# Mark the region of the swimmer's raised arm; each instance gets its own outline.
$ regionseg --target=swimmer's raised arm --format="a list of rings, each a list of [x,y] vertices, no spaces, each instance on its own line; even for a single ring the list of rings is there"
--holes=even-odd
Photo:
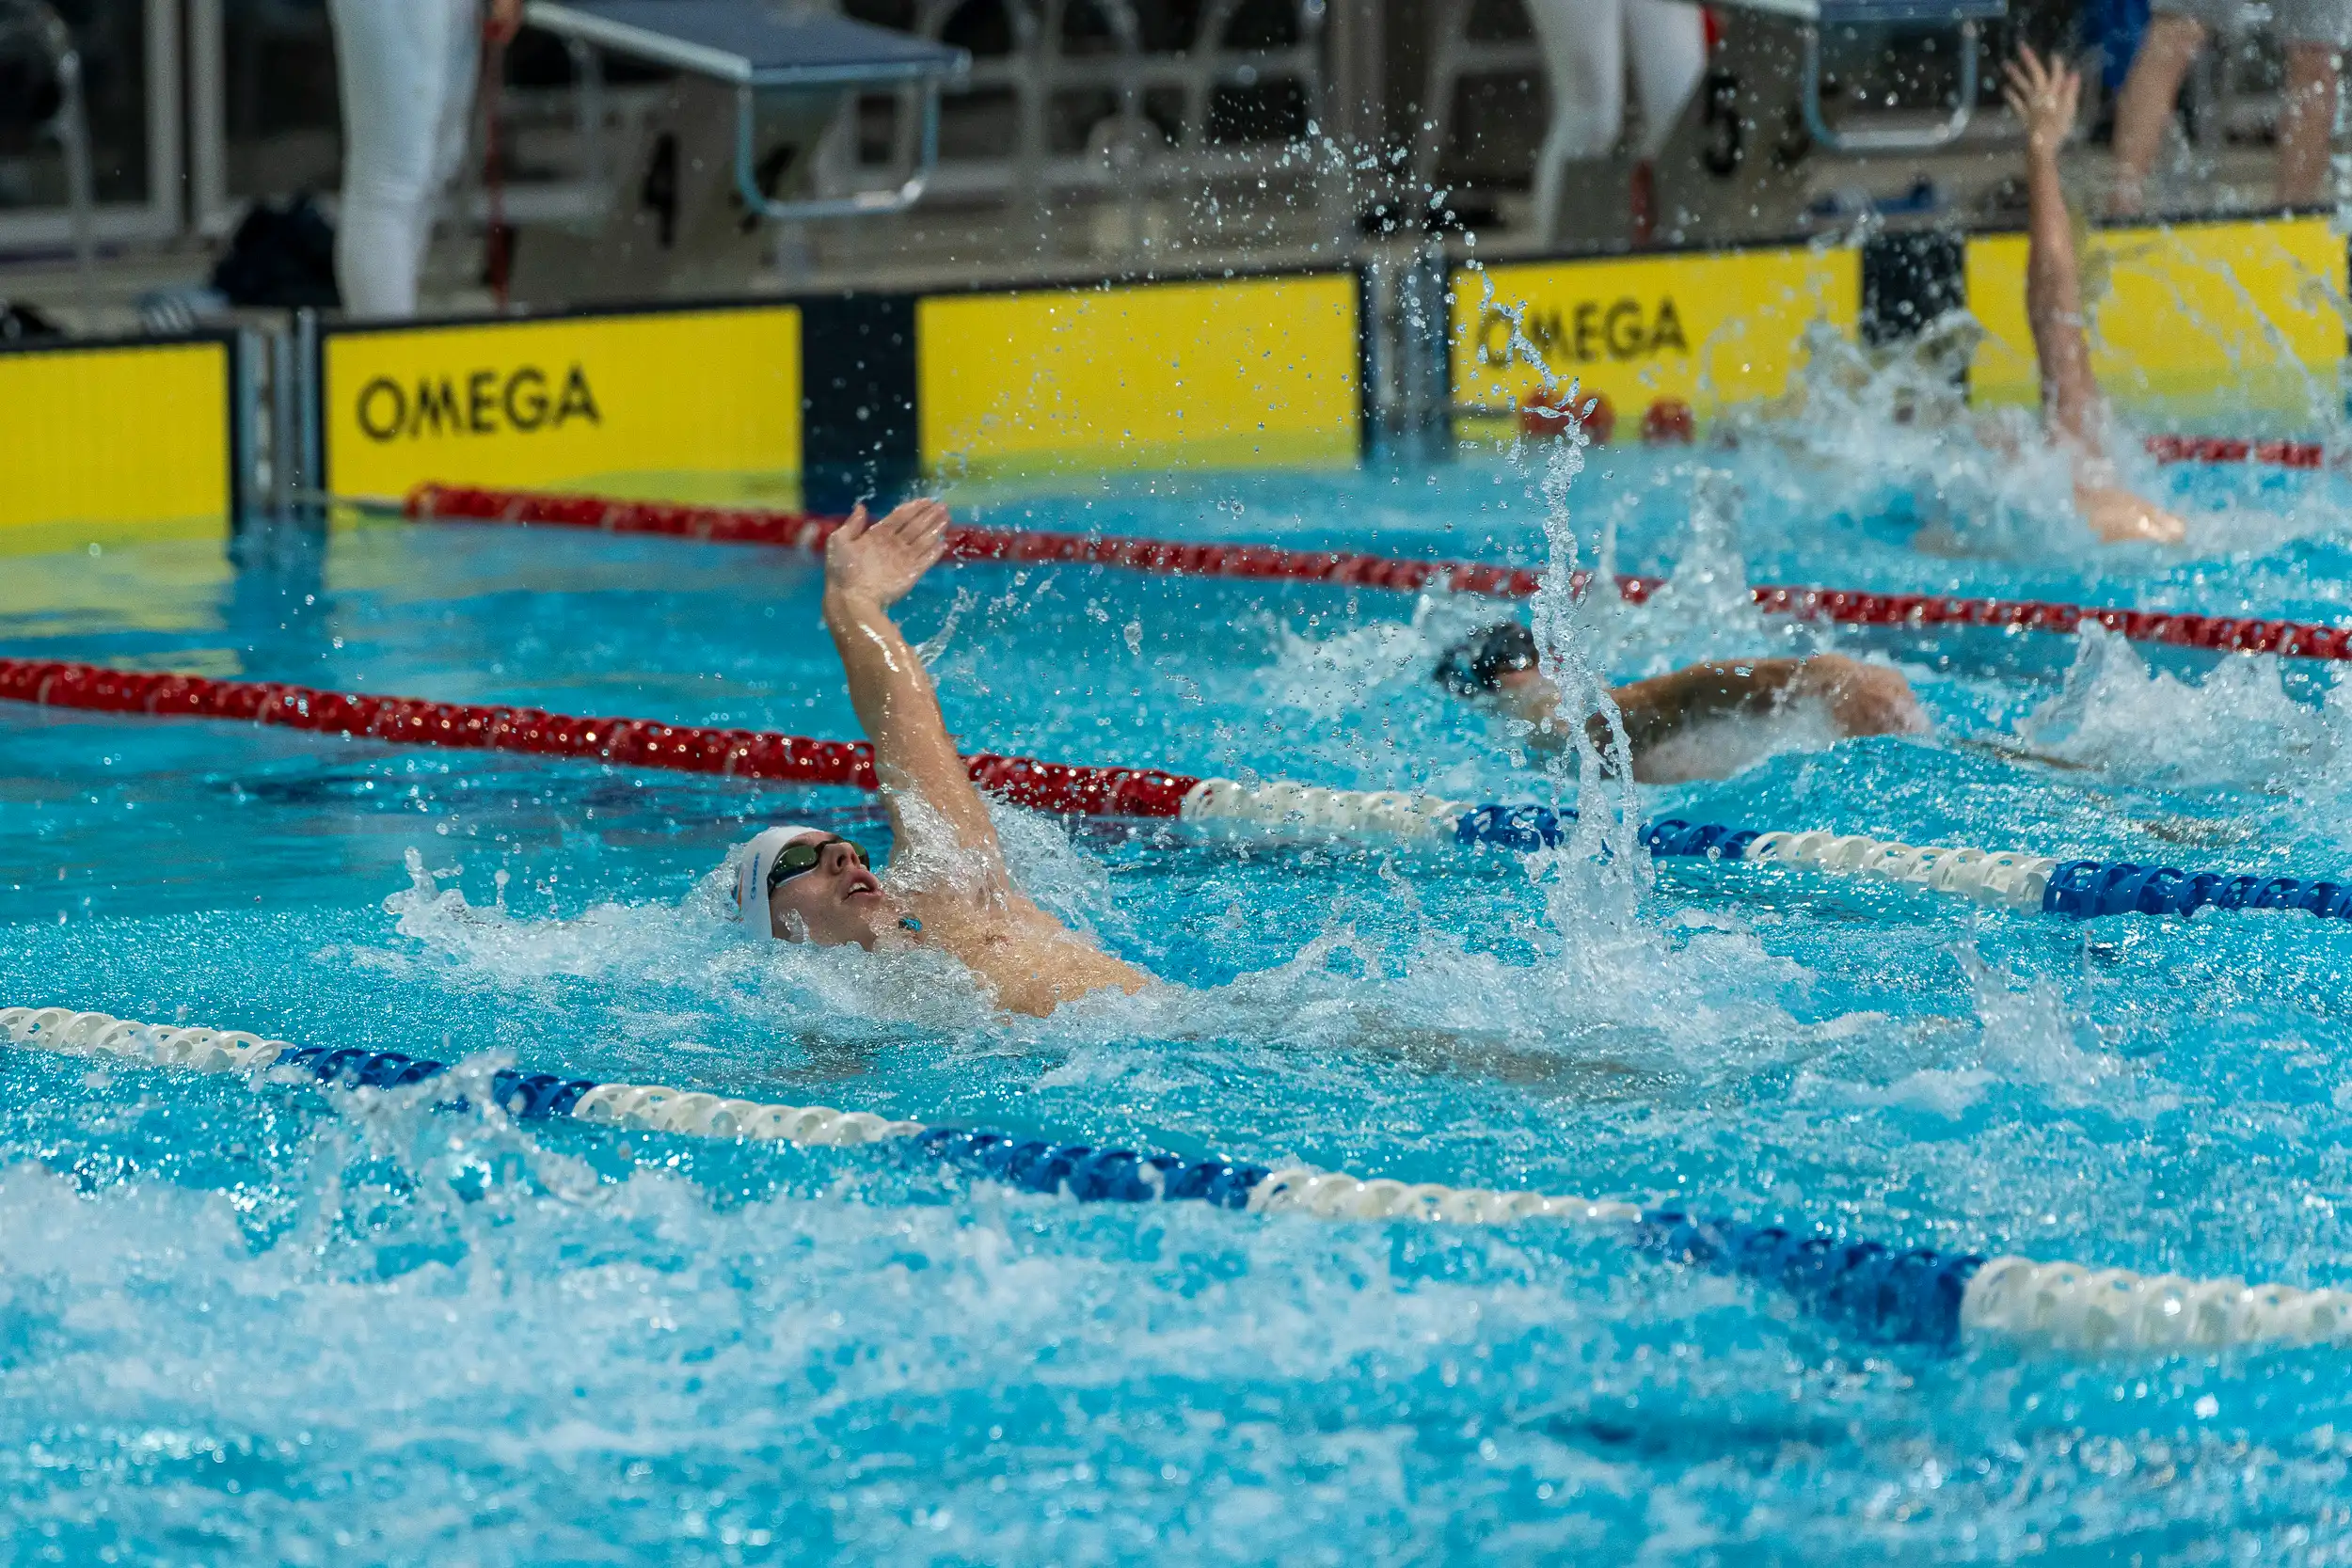
[[[862,505],[826,544],[823,615],[846,668],[848,689],[855,712],[875,751],[877,770],[895,832],[904,839],[914,838],[905,813],[905,797],[916,797],[946,820],[962,847],[996,863],[1001,853],[993,823],[947,730],[930,673],[887,611],[945,553],[948,514],[941,502],[927,499],[904,503],[880,521],[870,520]]]
[[[2091,364],[2084,319],[2072,219],[2059,176],[2058,154],[2074,129],[2079,103],[2080,75],[2073,67],[2044,61],[2027,46],[2006,65],[2005,98],[2027,129],[2028,245],[2026,303],[2038,359],[2045,431],[2067,450],[2073,464],[2075,506],[2095,533],[2106,540],[2180,541],[2187,532],[2183,519],[2117,483],[2104,449],[2102,398]]]
[[[2018,56],[2006,64],[2005,98],[2027,131],[2028,253],[2026,270],[2026,309],[2038,361],[2046,427],[2093,455],[2100,450],[2099,388],[2090,365],[2071,216],[2058,173],[2058,155],[2075,125],[2081,80],[2074,69],[2042,61],[2030,47],[2021,47]]]

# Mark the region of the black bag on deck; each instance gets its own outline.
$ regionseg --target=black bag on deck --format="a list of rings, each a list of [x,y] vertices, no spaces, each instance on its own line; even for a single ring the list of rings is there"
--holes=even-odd
[[[280,207],[257,201],[236,228],[229,248],[212,273],[211,286],[238,307],[333,308],[341,304],[334,270],[334,230],[306,194]]]

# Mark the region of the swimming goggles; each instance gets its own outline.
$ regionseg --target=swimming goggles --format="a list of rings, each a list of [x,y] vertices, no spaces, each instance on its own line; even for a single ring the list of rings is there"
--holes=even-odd
[[[870,869],[870,860],[861,846],[845,838],[835,836],[815,841],[800,840],[787,845],[778,854],[771,867],[767,881],[767,890],[771,895],[785,881],[816,869],[822,862],[824,851],[834,844],[846,846],[851,857],[860,867]]]
[[[1505,674],[1536,668],[1540,662],[1534,639],[1528,627],[1515,621],[1500,623],[1484,627],[1446,650],[1433,674],[1438,682],[1459,696],[1477,697],[1497,692]]]

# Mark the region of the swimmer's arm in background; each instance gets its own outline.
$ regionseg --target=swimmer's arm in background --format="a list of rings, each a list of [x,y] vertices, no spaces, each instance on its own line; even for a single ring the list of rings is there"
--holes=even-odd
[[[1900,673],[1832,654],[1803,659],[1774,658],[1705,663],[1622,686],[1613,690],[1636,756],[1692,725],[1742,717],[1766,717],[1796,702],[1820,703],[1842,733],[1851,736],[1917,732],[1926,726],[1915,697]],[[1606,725],[1597,716],[1587,722],[1597,745],[1605,742]]]
[[[983,857],[992,868],[1002,867],[1001,850],[990,816],[945,724],[935,688],[927,669],[887,611],[945,553],[948,513],[934,499],[904,503],[880,521],[870,520],[861,506],[826,544],[823,617],[845,666],[849,692],[859,721],[875,748],[877,772],[895,831],[904,841],[913,836],[903,802],[907,794],[918,798],[947,823],[961,847]]]
[[[2074,504],[2093,532],[2104,540],[2177,543],[2187,534],[2184,519],[2114,483],[2103,446],[2101,395],[2091,366],[2084,322],[2073,225],[2058,169],[2058,153],[2074,125],[2081,80],[2074,69],[2042,61],[2030,48],[2023,48],[2006,67],[2005,99],[2027,128],[2028,243],[2026,303],[2040,372],[2045,430],[2074,459]]]
[[[2058,154],[2074,129],[2079,102],[2080,75],[2071,68],[2042,61],[2030,47],[2021,47],[2018,56],[2006,64],[2005,99],[2027,130],[2028,251],[2026,286],[2028,320],[2036,348],[2045,427],[2089,456],[2099,453],[2099,389],[2091,367],[2083,317],[2078,265],[2070,214],[2059,177]]]

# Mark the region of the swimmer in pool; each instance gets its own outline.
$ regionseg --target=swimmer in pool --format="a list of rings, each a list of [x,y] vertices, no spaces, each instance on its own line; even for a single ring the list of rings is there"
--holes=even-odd
[[[1667,783],[1722,775],[1732,759],[1726,748],[1704,744],[1706,726],[1744,719],[1766,719],[1811,712],[1840,737],[1921,732],[1927,725],[1915,694],[1899,672],[1825,653],[1807,657],[1708,662],[1614,688],[1611,693],[1623,718],[1636,782]],[[1433,673],[1450,691],[1532,723],[1529,744],[1543,751],[1562,752],[1572,744],[1556,686],[1539,670],[1536,644],[1529,628],[1515,621],[1488,626],[1447,650]],[[1606,719],[1597,714],[1585,719],[1587,735],[1605,756],[1611,741]],[[1677,739],[1703,743],[1669,747]]]
[[[934,947],[963,962],[1005,1011],[1043,1017],[1062,1003],[1106,987],[1136,993],[1154,977],[1109,954],[1040,908],[1018,886],[1008,868],[989,812],[947,731],[930,675],[887,611],[944,555],[948,514],[935,499],[903,504],[877,523],[861,507],[826,545],[823,618],[844,662],[851,705],[874,748],[876,771],[895,837],[891,881],[876,877],[860,847],[822,829],[772,826],[735,851],[736,902],[751,936],[822,946]]]
[[[2005,99],[2027,130],[2028,245],[2026,303],[2040,371],[2044,435],[2072,459],[2074,506],[2101,540],[2179,543],[2187,531],[2183,518],[2117,483],[2116,470],[2104,447],[2105,407],[2090,361],[2071,216],[2059,178],[2057,155],[2075,124],[2080,89],[2080,74],[2071,66],[2044,62],[2030,47],[2023,47],[2006,68]]]
[[[2074,127],[2081,85],[2076,71],[2045,62],[2028,48],[2007,66],[2006,100],[2027,130],[2026,166],[2028,208],[2026,302],[2042,394],[2038,431],[2015,410],[1970,410],[1963,393],[1928,387],[1902,389],[1892,416],[1899,423],[1967,433],[1997,464],[2015,465],[2037,441],[2066,457],[2074,514],[2103,542],[2178,543],[2187,532],[2182,517],[2122,485],[2106,446],[2106,409],[2090,361],[2084,324],[2080,274],[2072,220],[2058,173],[2058,154]],[[1808,418],[1814,390],[1802,377],[1749,428],[1755,435],[1790,437],[1801,451],[1814,428]],[[1835,352],[1816,355],[1813,372],[1844,395],[1860,390],[1877,372],[1860,356]],[[1967,344],[1968,336],[1939,327],[1904,351],[1921,372],[1955,371],[1947,356]],[[1935,521],[1913,537],[1913,547],[1935,554],[1967,553],[1968,534]]]

